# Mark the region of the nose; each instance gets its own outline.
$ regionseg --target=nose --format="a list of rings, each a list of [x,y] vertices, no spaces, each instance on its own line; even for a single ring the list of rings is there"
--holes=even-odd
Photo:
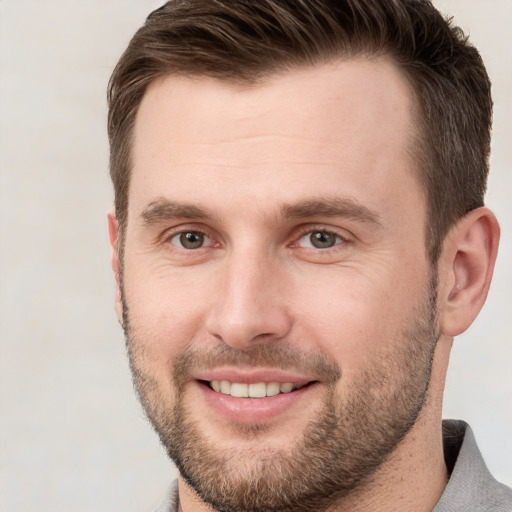
[[[292,321],[285,295],[285,289],[282,285],[283,278],[277,263],[268,257],[259,257],[254,254],[234,254],[223,261],[218,280],[219,285],[206,321],[206,328],[209,334],[234,348],[245,349],[257,343],[266,343],[284,338],[291,329]]]

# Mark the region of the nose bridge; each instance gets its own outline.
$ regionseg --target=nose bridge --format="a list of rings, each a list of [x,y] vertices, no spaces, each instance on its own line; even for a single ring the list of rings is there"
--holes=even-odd
[[[290,319],[287,311],[285,297],[280,293],[279,278],[279,264],[267,251],[250,247],[234,249],[224,260],[219,277],[215,300],[208,319],[207,328],[210,333],[233,347],[244,348],[254,343],[283,338],[290,328]]]

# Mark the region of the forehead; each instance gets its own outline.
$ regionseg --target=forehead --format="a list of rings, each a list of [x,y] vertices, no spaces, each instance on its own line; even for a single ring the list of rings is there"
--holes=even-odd
[[[412,96],[409,84],[397,67],[387,59],[359,59],[331,63],[291,71],[273,76],[261,83],[243,86],[205,77],[197,78],[166,76],[149,85],[138,112],[135,127],[129,205],[140,212],[148,203],[161,196],[186,195],[200,202],[212,202],[222,194],[231,197],[234,189],[246,202],[272,196],[284,203],[292,203],[308,194],[332,196],[341,193],[355,198],[365,188],[369,199],[381,203],[387,199],[381,187],[417,188],[410,151],[414,135]]]

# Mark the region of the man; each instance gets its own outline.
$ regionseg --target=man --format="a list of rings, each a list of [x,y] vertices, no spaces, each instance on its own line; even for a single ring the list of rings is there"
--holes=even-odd
[[[130,43],[115,70],[109,88],[109,131],[116,210],[108,216],[118,294],[116,308],[125,332],[135,386],[147,414],[181,476],[158,510],[205,511],[510,511],[512,491],[494,480],[487,470],[467,424],[441,421],[443,387],[453,337],[468,329],[485,301],[497,252],[500,227],[483,200],[487,176],[492,102],[489,81],[477,50],[425,0],[174,0],[152,13]]]

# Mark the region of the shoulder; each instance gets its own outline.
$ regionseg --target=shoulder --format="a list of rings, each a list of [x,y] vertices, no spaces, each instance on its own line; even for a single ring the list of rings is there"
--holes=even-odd
[[[483,459],[471,429],[465,422],[449,420],[443,422],[443,436],[447,466],[451,474],[448,484],[434,512],[466,512],[470,510],[474,512],[512,512],[512,489],[497,481],[490,473]]]

